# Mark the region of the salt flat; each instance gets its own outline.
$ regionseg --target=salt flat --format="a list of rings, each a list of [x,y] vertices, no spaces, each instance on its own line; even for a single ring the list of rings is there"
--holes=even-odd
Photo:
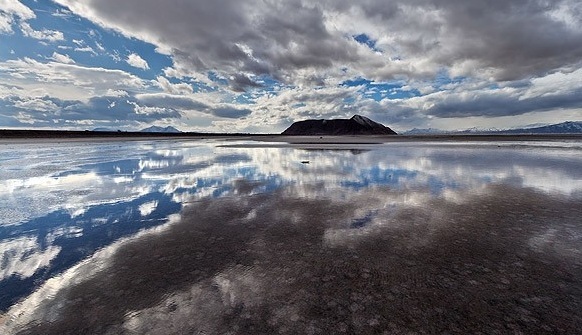
[[[0,332],[30,334],[97,333],[352,333],[508,333],[576,333],[582,324],[582,145],[576,140],[519,141],[488,141],[408,140],[375,144],[370,141],[300,140],[262,138],[258,142],[250,139],[165,139],[16,142],[0,142],[0,252],[3,258],[0,269]]]

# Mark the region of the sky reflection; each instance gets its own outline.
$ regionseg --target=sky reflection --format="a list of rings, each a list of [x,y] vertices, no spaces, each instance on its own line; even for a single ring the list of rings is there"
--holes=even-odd
[[[267,331],[297,332],[310,328],[309,320],[318,320],[320,330],[336,321],[316,317],[318,312],[306,301],[336,301],[337,312],[350,313],[351,321],[341,321],[347,330],[362,331],[394,323],[377,310],[381,301],[405,309],[387,295],[370,298],[370,286],[382,293],[389,287],[393,299],[426,279],[421,271],[431,271],[453,287],[467,280],[484,281],[494,292],[507,281],[525,285],[566,282],[562,274],[579,274],[581,250],[582,147],[519,143],[510,145],[402,143],[360,147],[355,145],[324,150],[310,150],[289,146],[263,146],[205,141],[138,141],[130,142],[39,144],[1,144],[0,184],[0,308],[7,313],[0,320],[0,330],[55,333],[84,329],[92,332],[143,333],[171,327],[166,316],[171,308],[176,332],[202,330],[214,333],[251,331],[251,325]],[[509,278],[503,274],[519,261],[529,266],[517,274],[545,273],[542,281],[530,282],[523,277]],[[313,292],[303,284],[322,281],[323,291]],[[356,305],[341,305],[354,294],[361,295]],[[491,275],[474,276],[482,266],[490,269]],[[448,254],[457,247],[467,251],[462,257]],[[565,295],[581,288],[579,278]],[[462,269],[445,270],[446,260]],[[501,252],[483,260],[485,250]],[[462,278],[445,271],[468,271]],[[434,263],[428,269],[422,260],[428,256]],[[404,263],[409,270],[394,274]],[[285,302],[292,293],[300,300]],[[566,308],[557,304],[556,317]],[[561,261],[550,269],[545,262]],[[502,304],[508,313],[516,306]],[[460,304],[466,297],[459,297],[451,305]],[[27,323],[41,320],[36,329]],[[418,318],[426,312],[419,306]],[[545,265],[535,264],[534,255]],[[477,294],[468,288],[467,295]]]

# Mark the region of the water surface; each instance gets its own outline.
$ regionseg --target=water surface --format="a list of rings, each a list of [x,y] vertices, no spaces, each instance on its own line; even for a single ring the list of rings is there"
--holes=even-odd
[[[46,334],[83,333],[137,334],[156,333],[408,333],[473,332],[496,333],[576,333],[582,325],[582,146],[579,142],[407,142],[378,145],[294,145],[220,141],[165,141],[0,143],[0,333]]]

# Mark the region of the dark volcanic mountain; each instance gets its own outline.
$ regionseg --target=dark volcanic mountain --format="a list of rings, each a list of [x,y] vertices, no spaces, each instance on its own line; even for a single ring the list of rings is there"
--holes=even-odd
[[[281,134],[283,135],[396,135],[396,132],[381,124],[373,121],[363,116],[355,115],[349,119],[334,119],[328,120],[324,119],[299,121],[294,123]]]

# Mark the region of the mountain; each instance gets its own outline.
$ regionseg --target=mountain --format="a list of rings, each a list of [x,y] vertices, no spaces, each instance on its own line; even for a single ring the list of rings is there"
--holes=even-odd
[[[161,133],[181,133],[181,131],[171,126],[163,127],[156,126],[153,126],[140,130],[140,132]]]
[[[95,128],[91,131],[98,132],[112,132],[116,131],[108,128],[101,127],[99,128]]]
[[[433,128],[414,128],[412,129],[404,132],[403,135],[422,135],[437,134],[441,134],[445,133],[445,131]]]
[[[494,134],[582,134],[582,121],[577,122],[570,121],[562,123],[529,128],[502,129],[492,128],[489,129],[471,128],[463,130],[455,130],[447,131],[435,129],[434,128],[422,129],[415,128],[402,133],[405,135],[425,135],[448,134],[461,134],[469,135],[473,134],[477,135]]]
[[[463,130],[459,130],[450,132],[448,133],[461,134],[493,134],[501,132],[502,130],[495,128],[489,128],[485,129],[481,128],[474,127]]]
[[[505,130],[501,131],[501,133],[514,134],[582,134],[582,121],[575,122],[571,121],[561,123],[543,126],[532,128],[525,128]]]
[[[334,119],[328,120],[324,119],[314,120],[307,120],[299,121],[294,123],[281,134],[284,135],[396,135],[396,132],[385,126],[360,115],[355,115],[349,119]]]

